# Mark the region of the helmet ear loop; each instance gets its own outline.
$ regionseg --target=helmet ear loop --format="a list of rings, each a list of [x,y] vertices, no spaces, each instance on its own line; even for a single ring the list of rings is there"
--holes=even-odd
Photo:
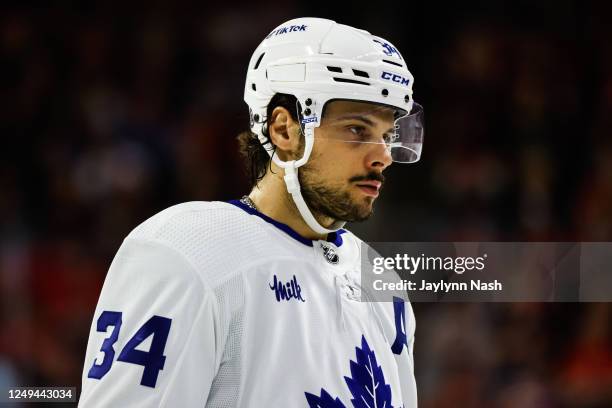
[[[300,122],[298,125],[298,133],[297,135],[299,138],[298,152],[297,156],[298,156],[296,160],[302,157],[303,157],[305,149],[305,142],[306,144],[305,136],[306,138],[305,132],[303,127],[304,125]]]
[[[305,140],[306,136],[305,129],[306,124],[303,119],[304,117],[302,111],[302,106],[298,99],[296,102],[296,115],[298,127],[298,135],[297,135],[300,139],[298,156],[296,160],[299,160],[304,154],[306,141]]]

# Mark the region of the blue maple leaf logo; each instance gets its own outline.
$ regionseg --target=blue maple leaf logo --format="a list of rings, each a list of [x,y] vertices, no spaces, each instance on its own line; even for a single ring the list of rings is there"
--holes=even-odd
[[[334,399],[325,389],[321,388],[321,392],[320,397],[309,393],[305,391],[306,398],[310,408],[346,408],[339,398]]]
[[[356,361],[350,361],[350,365],[351,377],[345,376],[344,379],[353,397],[351,401],[354,408],[393,408],[391,404],[392,400],[392,394],[390,385],[386,384],[382,367],[378,365],[374,351],[370,349],[369,345],[362,334],[361,348],[356,347]],[[346,408],[339,398],[333,398],[323,387],[319,396],[306,392],[305,395],[310,408]]]

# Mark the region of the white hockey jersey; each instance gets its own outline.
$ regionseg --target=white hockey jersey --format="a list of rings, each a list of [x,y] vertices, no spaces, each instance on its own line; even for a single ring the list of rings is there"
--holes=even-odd
[[[190,202],[171,207],[152,217],[130,233],[121,246],[108,272],[93,319],[86,353],[79,407],[387,407],[417,407],[412,355],[415,321],[410,303],[397,299],[393,302],[361,302],[359,279],[361,241],[348,231],[341,230],[320,241],[306,240],[286,225],[275,221],[238,201],[225,202]]]

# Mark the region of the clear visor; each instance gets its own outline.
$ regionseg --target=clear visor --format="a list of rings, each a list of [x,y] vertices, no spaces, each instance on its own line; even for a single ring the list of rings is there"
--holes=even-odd
[[[377,145],[384,145],[394,162],[403,163],[413,163],[419,160],[421,155],[424,133],[424,122],[423,107],[415,102],[410,113],[401,112],[391,107],[362,102],[336,100],[327,103],[321,123],[315,130],[315,139],[323,139],[346,143],[352,143],[357,148],[371,148]],[[308,117],[299,116],[303,128],[309,121]]]

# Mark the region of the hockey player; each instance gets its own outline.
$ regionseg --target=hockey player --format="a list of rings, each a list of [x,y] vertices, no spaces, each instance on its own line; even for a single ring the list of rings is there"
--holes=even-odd
[[[397,298],[390,302],[374,302],[360,282],[362,242],[343,227],[346,221],[360,221],[369,217],[384,180],[383,172],[393,161],[409,163],[419,160],[422,142],[422,111],[412,98],[413,78],[398,50],[388,42],[367,32],[325,19],[301,18],[284,23],[272,31],[256,49],[248,66],[244,97],[250,109],[251,128],[240,139],[255,184],[249,195],[231,202],[190,202],[168,208],[134,229],[123,242],[108,272],[92,323],[82,380],[80,407],[417,407],[412,358],[415,322],[410,304]]]

